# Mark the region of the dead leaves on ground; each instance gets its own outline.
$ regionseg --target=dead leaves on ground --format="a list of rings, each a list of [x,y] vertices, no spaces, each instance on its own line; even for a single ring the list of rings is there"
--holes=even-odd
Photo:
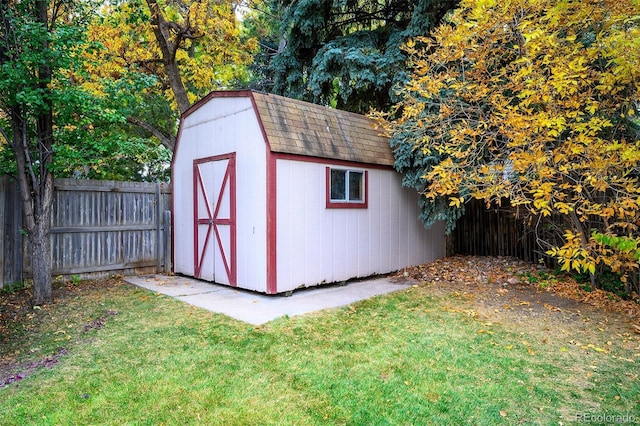
[[[630,363],[640,362],[640,345],[636,336],[640,333],[640,304],[620,299],[600,290],[587,292],[580,288],[580,284],[568,276],[557,276],[534,265],[511,258],[489,257],[455,256],[403,271],[404,275],[422,282],[425,290],[442,292],[450,298],[449,302],[442,310],[482,321],[516,321],[520,327],[533,328],[546,323],[546,330],[538,333],[541,343],[556,343],[548,348],[552,351],[601,355],[618,358]],[[508,350],[521,349],[535,356],[532,345],[518,341],[500,342],[494,342]],[[477,334],[493,341],[496,337],[491,328],[484,326],[478,327]],[[544,282],[534,281],[543,276]],[[619,316],[612,312],[623,313]]]
[[[439,285],[451,285],[464,288],[468,293],[493,292],[498,296],[511,296],[512,290],[529,290],[539,293],[547,293],[551,295],[592,306],[605,311],[618,312],[628,316],[632,322],[640,324],[640,304],[632,300],[624,300],[605,291],[597,289],[587,292],[574,279],[567,275],[556,276],[538,266],[514,258],[470,256],[453,256],[405,270],[404,274],[418,281]],[[503,305],[504,310],[512,310],[516,307],[531,308],[531,301],[514,299]],[[548,311],[564,312],[564,308],[548,302],[543,302],[542,306]],[[633,331],[640,334],[640,325],[631,324]]]

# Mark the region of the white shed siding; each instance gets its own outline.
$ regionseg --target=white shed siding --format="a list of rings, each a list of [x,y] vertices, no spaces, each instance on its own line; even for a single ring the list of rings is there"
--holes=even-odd
[[[194,275],[193,218],[193,160],[236,152],[236,203],[237,282],[240,287],[264,292],[266,284],[266,222],[264,218],[266,210],[266,148],[263,136],[250,99],[245,97],[229,98],[212,99],[183,119],[180,137],[180,144],[174,159],[174,169],[181,172],[173,174],[174,196],[174,234],[176,250],[174,252],[175,272],[190,275]]]
[[[322,255],[314,258],[305,253],[309,250],[322,254],[325,242],[322,233],[322,229],[330,229],[323,223],[324,195],[320,196],[318,192],[324,185],[324,172],[308,163],[283,160],[277,160],[277,211],[276,264],[278,287],[278,292],[290,290],[292,282],[299,282],[294,288],[300,285],[310,285],[321,282],[323,278],[323,272],[328,270],[326,260]],[[308,232],[311,226],[316,229],[316,232]]]
[[[308,286],[391,272],[407,266],[423,263],[444,255],[444,234],[442,226],[435,226],[429,230],[425,229],[417,217],[417,199],[412,191],[401,189],[400,175],[391,170],[375,168],[368,169],[368,209],[326,209],[325,163],[279,159],[277,162],[277,262],[278,292],[288,291],[303,286]],[[434,252],[432,245],[438,247]]]
[[[203,241],[211,223],[222,234],[230,236],[235,225],[235,239],[227,238],[222,243],[224,256],[216,259],[218,247],[214,236],[210,236],[206,262],[200,269],[202,278],[267,293],[281,293],[299,288],[386,273],[429,261],[444,256],[444,230],[442,224],[426,231],[418,218],[417,193],[401,187],[401,176],[392,170],[393,156],[386,140],[366,117],[277,96],[242,90],[242,92],[213,92],[183,115],[172,167],[174,210],[174,265],[176,273],[196,276],[195,259],[198,254],[194,246],[194,195],[198,196],[198,207],[205,199],[194,190],[194,162],[197,162],[200,175],[214,194],[207,196],[212,204],[218,200],[215,186],[222,187],[221,181],[235,175],[235,197],[226,200],[219,215],[210,215],[206,208],[199,209],[199,243]],[[326,169],[327,165],[367,171],[367,208],[326,208]],[[235,263],[229,262],[229,253],[235,245]],[[233,209],[235,205],[235,222],[229,218]],[[222,270],[226,275],[221,278],[217,273]]]

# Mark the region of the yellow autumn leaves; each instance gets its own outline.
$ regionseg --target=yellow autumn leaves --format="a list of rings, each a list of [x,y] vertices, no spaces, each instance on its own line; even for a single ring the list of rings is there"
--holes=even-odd
[[[204,1],[189,1],[177,3],[158,1],[159,9],[173,34],[168,34],[169,41],[176,43],[175,56],[187,93],[189,101],[193,103],[209,91],[226,87],[232,81],[246,77],[246,65],[252,61],[252,53],[257,49],[256,39],[242,40],[231,3]],[[105,4],[99,15],[88,28],[90,42],[98,42],[103,48],[87,51],[85,64],[90,77],[85,84],[95,95],[103,94],[102,78],[119,79],[132,69],[157,77],[157,85],[152,90],[161,93],[175,105],[175,99],[162,64],[163,54],[154,36],[150,12],[146,2],[127,1],[112,5]]]
[[[405,45],[413,70],[410,81],[398,92],[402,100],[383,124],[389,135],[410,129],[421,136],[411,141],[420,151],[439,157],[437,163],[424,169],[425,196],[432,199],[444,196],[450,206],[459,207],[469,196],[498,203],[507,197],[512,205],[523,206],[534,216],[548,216],[562,231],[557,240],[547,242],[548,253],[556,257],[564,268],[594,273],[599,264],[615,265],[623,273],[637,268],[639,264],[612,260],[622,254],[598,244],[591,235],[592,228],[603,234],[639,238],[640,214],[640,122],[637,110],[640,106],[640,4],[628,0],[544,1],[522,0],[503,1],[469,0],[462,2],[459,9],[429,37],[418,38]]]

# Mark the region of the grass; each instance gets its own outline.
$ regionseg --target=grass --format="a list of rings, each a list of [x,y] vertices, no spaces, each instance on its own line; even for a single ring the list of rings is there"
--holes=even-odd
[[[34,352],[35,356],[54,353],[62,346],[69,350],[52,369],[43,368],[21,381],[0,389],[0,422],[4,425],[47,424],[104,424],[157,425],[164,424],[291,425],[536,424],[569,424],[585,413],[634,416],[640,420],[640,370],[634,360],[640,349],[634,336],[610,336],[596,329],[586,342],[552,341],[544,337],[544,329],[522,330],[507,322],[491,323],[474,312],[465,298],[454,294],[436,296],[421,287],[306,316],[280,319],[258,328],[136,288],[121,285],[108,291],[78,292],[79,296],[53,306],[38,327],[38,340],[25,340],[27,347],[11,347],[16,351]]]

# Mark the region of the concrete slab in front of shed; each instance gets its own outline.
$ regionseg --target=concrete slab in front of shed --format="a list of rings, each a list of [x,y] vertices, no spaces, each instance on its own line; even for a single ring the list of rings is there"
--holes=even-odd
[[[190,304],[255,325],[260,325],[280,317],[300,315],[325,309],[343,306],[375,296],[409,288],[414,282],[408,280],[396,281],[385,277],[351,282],[341,286],[323,286],[297,290],[289,297],[276,295],[271,296],[179,276],[154,275],[154,276],[125,277],[126,282],[176,298]]]

